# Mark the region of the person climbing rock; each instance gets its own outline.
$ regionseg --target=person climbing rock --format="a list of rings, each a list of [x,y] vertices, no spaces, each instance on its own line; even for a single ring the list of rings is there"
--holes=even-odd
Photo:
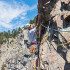
[[[34,64],[33,68],[36,69],[38,69],[36,67],[38,56],[38,49],[37,38],[37,34],[36,33],[39,26],[40,20],[40,14],[38,14],[38,20],[36,26],[33,28],[31,24],[28,28],[28,34],[29,40],[31,44],[30,48],[30,52],[35,54],[34,60]]]

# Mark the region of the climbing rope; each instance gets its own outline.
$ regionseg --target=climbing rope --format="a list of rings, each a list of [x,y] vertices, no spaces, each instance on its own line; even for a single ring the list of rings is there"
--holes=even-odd
[[[46,28],[50,30],[53,30],[59,32],[70,32],[70,31],[58,30],[50,28],[49,28],[45,26],[41,23],[40,22],[41,26],[44,26],[42,27]]]
[[[47,29],[56,31],[61,32],[70,32],[70,31],[68,31],[58,30],[50,28],[49,28],[45,26],[41,23],[40,23],[44,28],[48,28]],[[70,44],[70,42],[68,42],[63,44],[59,44],[56,46],[61,46]],[[44,42],[41,43],[44,43],[46,41],[47,41],[49,36],[48,35],[47,33],[47,37],[44,41]],[[51,44],[50,41],[49,43]]]
[[[58,46],[69,45],[70,43],[70,42],[67,42],[67,43],[56,45]]]
[[[42,44],[47,41],[48,41],[49,34],[48,36],[48,33],[45,40],[44,38],[44,41],[39,44]],[[70,42],[66,42],[68,43],[58,44],[57,46],[69,45],[70,43]],[[49,42],[49,44],[53,44],[51,43]]]

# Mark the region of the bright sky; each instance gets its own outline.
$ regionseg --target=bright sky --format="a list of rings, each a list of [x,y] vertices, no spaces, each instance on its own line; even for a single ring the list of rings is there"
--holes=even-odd
[[[6,31],[18,28],[19,27],[23,27],[24,25],[29,23],[29,20],[34,18],[37,14],[37,3],[38,5],[37,0],[0,0],[0,32],[5,31]]]

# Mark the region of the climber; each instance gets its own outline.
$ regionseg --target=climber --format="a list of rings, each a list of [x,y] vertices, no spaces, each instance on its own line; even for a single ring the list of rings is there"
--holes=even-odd
[[[38,56],[38,47],[37,40],[37,36],[36,32],[39,26],[40,20],[40,14],[38,14],[38,20],[36,25],[35,28],[34,27],[33,29],[31,24],[28,28],[28,36],[31,44],[30,48],[31,47],[34,49],[30,49],[30,52],[35,54],[34,60],[34,64],[33,68],[36,69],[38,69],[36,67]]]

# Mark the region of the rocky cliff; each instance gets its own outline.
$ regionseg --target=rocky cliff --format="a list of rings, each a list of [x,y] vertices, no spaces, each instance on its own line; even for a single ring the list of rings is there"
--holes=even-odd
[[[16,38],[9,38],[9,41],[1,46],[0,51],[1,51],[0,56],[0,70],[30,70],[28,69],[33,70],[32,68],[34,57],[34,55],[29,52],[29,48],[27,48],[26,44],[24,42],[28,41],[27,32],[28,30],[23,28],[22,30],[24,31],[20,31],[17,36]]]
[[[41,23],[42,21],[40,31],[43,30],[43,33],[42,37],[39,51],[40,65],[40,69],[43,70],[70,70],[70,0],[38,0],[38,12],[42,14],[42,18]],[[41,33],[40,36],[42,33],[41,31]]]
[[[41,22],[42,22],[39,28],[39,35],[41,43],[40,42],[39,51],[39,63],[38,63],[40,67],[37,69],[42,70],[70,70],[70,31],[69,33],[70,29],[70,0],[38,0],[38,12],[42,14]],[[2,45],[0,49],[0,70],[33,70],[32,65],[33,65],[34,55],[29,52],[29,48],[27,47],[26,47],[25,43],[26,43],[28,39],[27,34],[27,29],[23,29],[23,31],[20,31],[17,36],[16,38],[9,38],[9,41],[3,44]]]

